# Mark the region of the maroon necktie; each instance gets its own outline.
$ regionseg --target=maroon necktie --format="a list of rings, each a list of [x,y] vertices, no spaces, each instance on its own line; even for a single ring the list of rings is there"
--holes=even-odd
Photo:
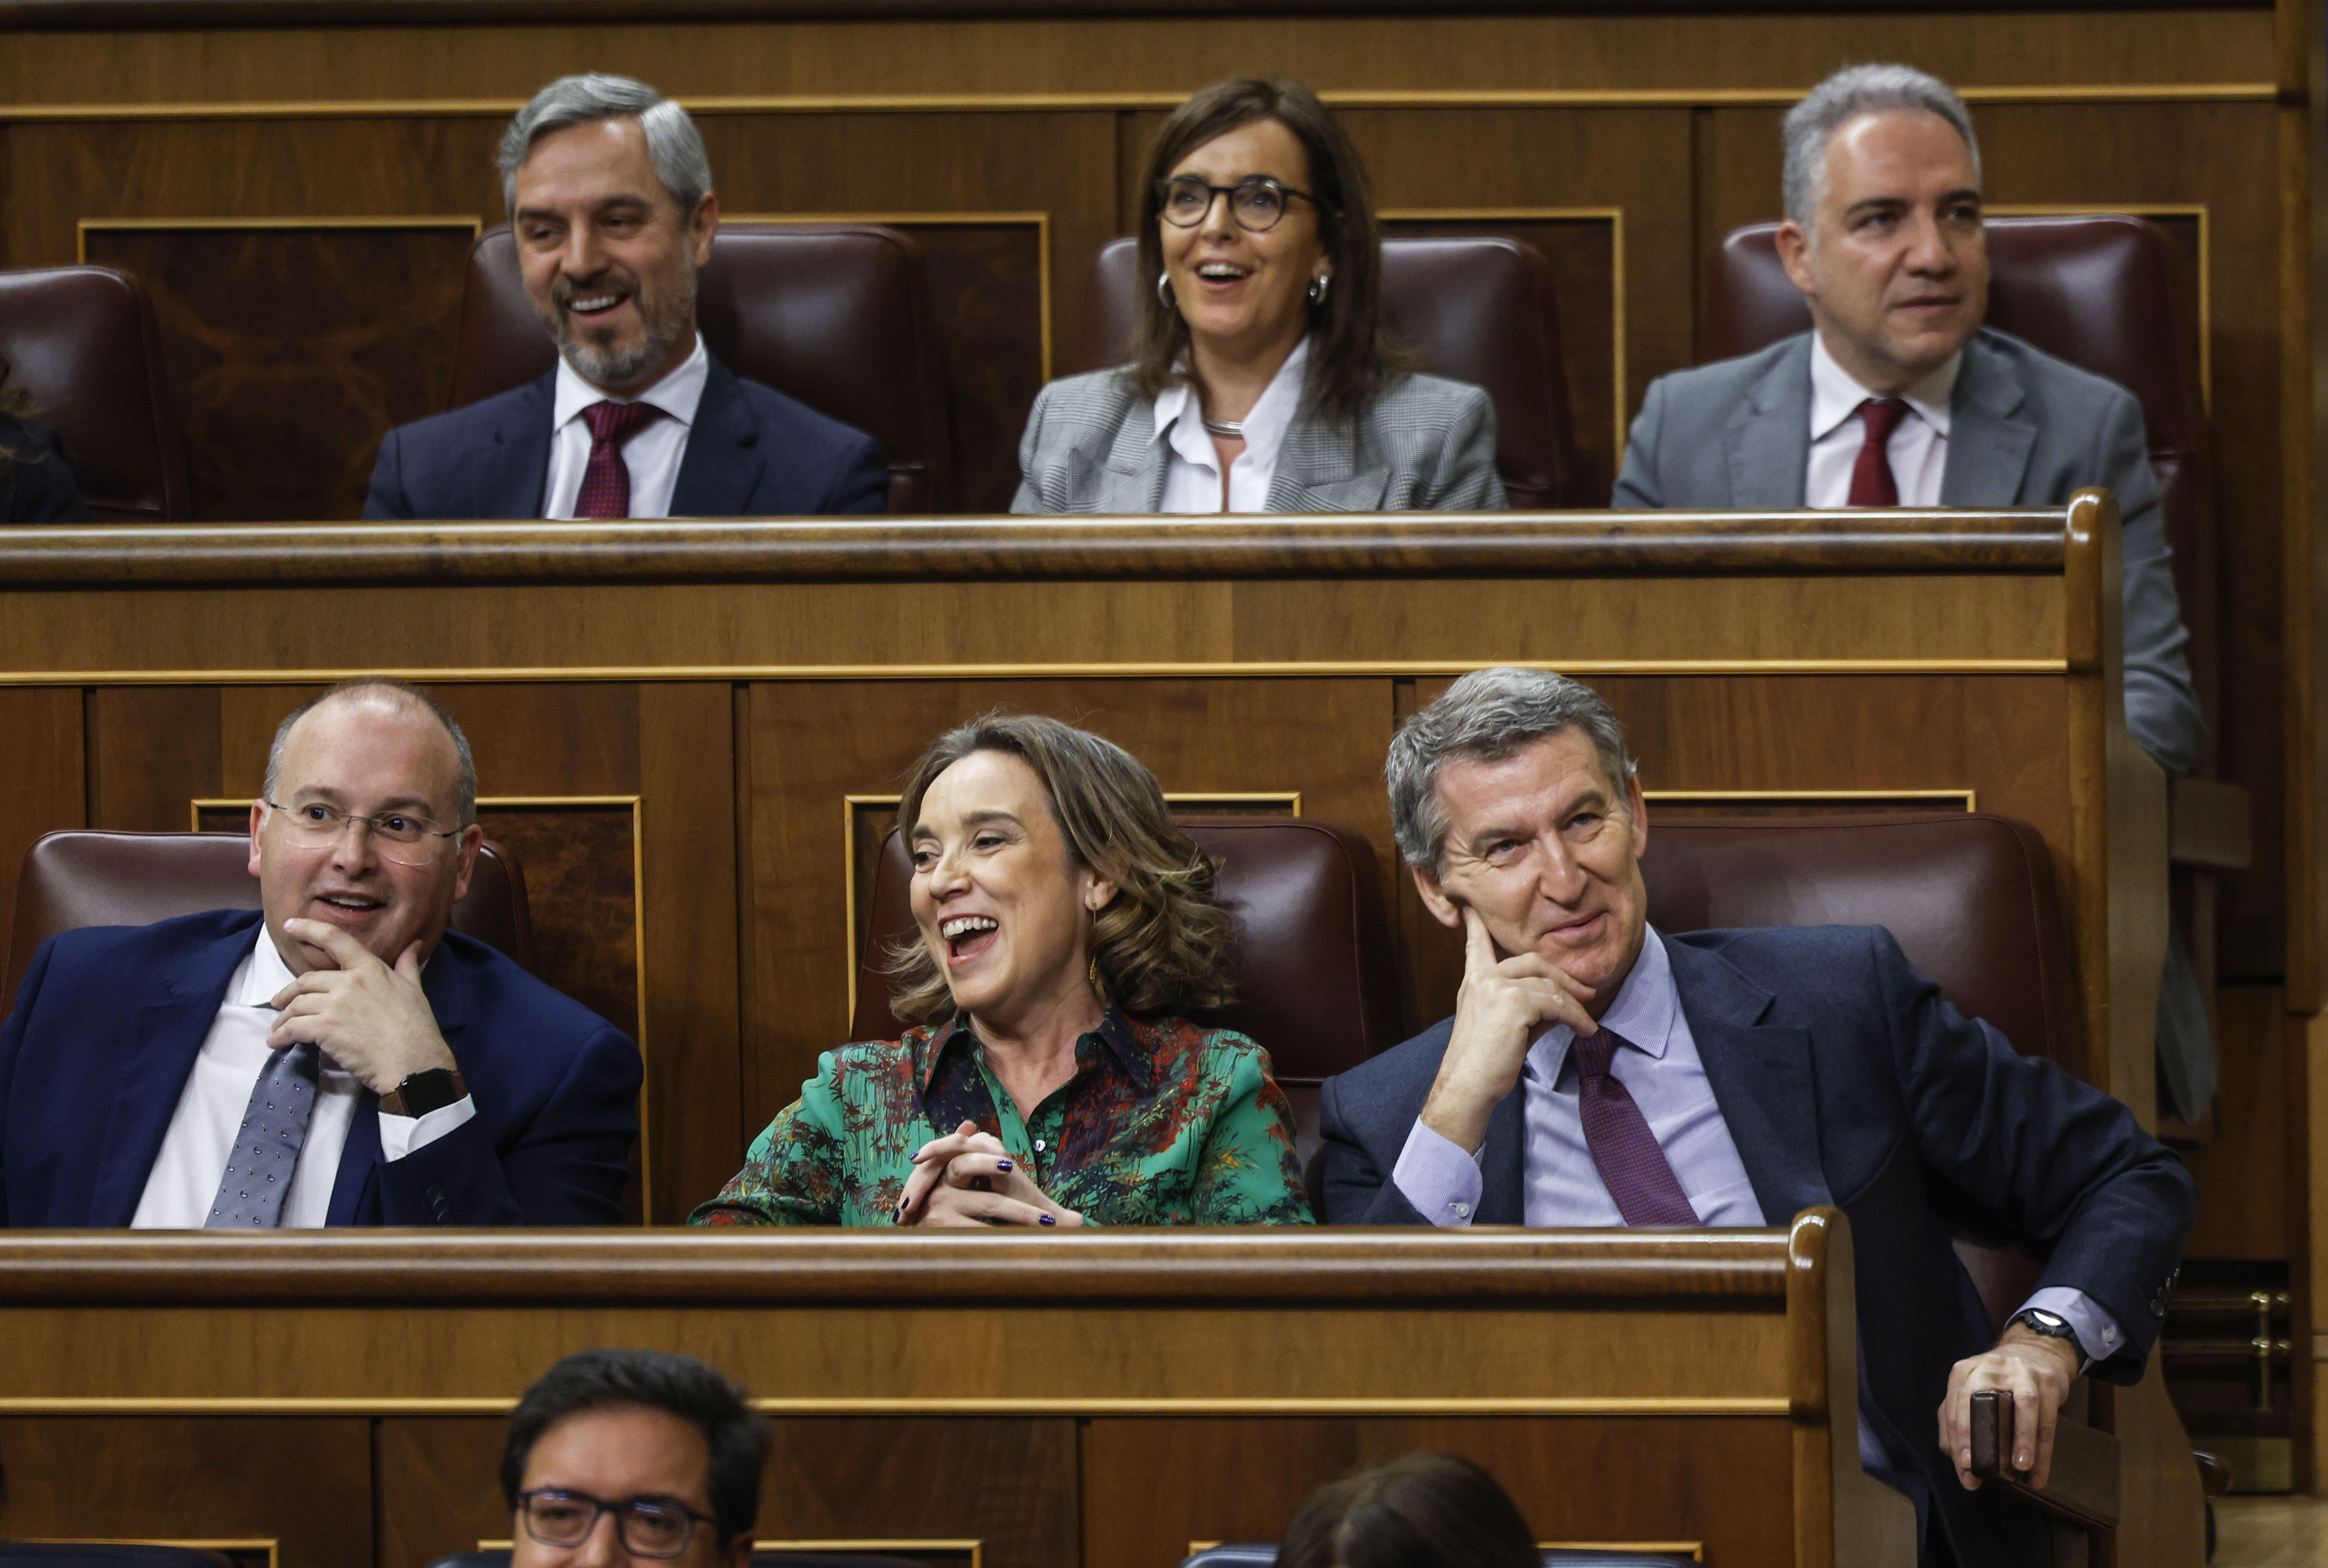
[[[1604,1027],[1591,1037],[1575,1038],[1571,1048],[1581,1072],[1580,1107],[1586,1144],[1610,1193],[1629,1225],[1694,1225],[1701,1224],[1637,1103],[1610,1068],[1616,1050],[1628,1042]]]
[[[1863,424],[1866,437],[1854,465],[1846,504],[1852,507],[1897,507],[1900,503],[1898,490],[1888,455],[1888,440],[1909,410],[1908,405],[1899,398],[1863,400],[1856,410]]]
[[[625,519],[630,516],[631,478],[620,449],[632,436],[662,415],[661,409],[645,402],[620,403],[605,399],[584,408],[580,413],[592,436],[592,446],[577,499],[574,515],[578,519]]]

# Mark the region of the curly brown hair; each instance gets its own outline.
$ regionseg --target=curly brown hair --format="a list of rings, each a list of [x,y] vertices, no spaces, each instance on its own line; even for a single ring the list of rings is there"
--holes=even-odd
[[[1216,895],[1217,867],[1173,820],[1155,776],[1137,758],[1111,741],[1047,717],[997,712],[987,713],[937,737],[912,767],[903,789],[898,822],[910,834],[929,787],[952,765],[981,750],[1018,756],[1037,773],[1073,860],[1117,886],[1118,893],[1094,917],[1091,945],[1108,994],[1130,1012],[1180,1014],[1217,1009],[1230,1001],[1232,917]],[[949,1019],[956,1009],[942,972],[919,934],[888,951],[887,972],[898,983],[891,1003],[896,1016],[917,1024]]]

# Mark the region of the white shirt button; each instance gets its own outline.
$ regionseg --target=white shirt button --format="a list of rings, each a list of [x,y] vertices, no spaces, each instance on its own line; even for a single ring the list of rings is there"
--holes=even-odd
[[[2105,1329],[2102,1336],[2106,1343],[2115,1343],[2117,1338],[2117,1331],[2114,1327]]]
[[[1044,1140],[1037,1139],[1034,1141],[1033,1148],[1037,1153],[1045,1152],[1047,1145]]]
[[[1471,1212],[1471,1206],[1465,1202],[1457,1201],[1450,1206],[1453,1213],[1460,1219],[1468,1219]]]

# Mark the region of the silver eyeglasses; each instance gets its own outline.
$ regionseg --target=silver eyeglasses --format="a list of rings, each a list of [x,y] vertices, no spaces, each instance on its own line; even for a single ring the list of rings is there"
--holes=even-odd
[[[377,850],[384,859],[408,865],[430,864],[436,849],[432,840],[456,838],[459,831],[438,831],[427,820],[409,812],[386,812],[370,815],[345,812],[315,802],[293,807],[265,800],[260,803],[280,816],[294,841],[301,847],[320,849],[336,841],[350,822],[362,823]]]

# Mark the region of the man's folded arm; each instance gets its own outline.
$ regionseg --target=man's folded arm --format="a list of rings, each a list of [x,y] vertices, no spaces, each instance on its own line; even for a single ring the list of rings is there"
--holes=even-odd
[[[1335,1225],[1421,1225],[1429,1223],[1381,1170],[1342,1113],[1339,1079],[1328,1078],[1320,1088],[1320,1123],[1324,1223]]]

